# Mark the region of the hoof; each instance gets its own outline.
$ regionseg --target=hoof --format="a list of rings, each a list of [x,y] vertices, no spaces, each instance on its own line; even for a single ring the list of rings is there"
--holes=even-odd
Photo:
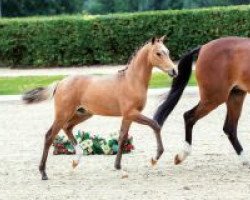
[[[121,165],[116,165],[114,166],[116,170],[120,170],[121,169]]]
[[[177,165],[181,163],[183,161],[179,158],[178,153],[175,157],[174,162],[175,165]]]
[[[47,175],[43,175],[42,178],[42,180],[48,180],[48,176]]]
[[[250,162],[248,161],[243,161],[242,164],[243,166],[250,167]]]
[[[78,166],[79,162],[74,160],[72,162],[72,168],[74,169]]]
[[[156,160],[153,158],[151,158],[151,165],[154,166],[157,164],[157,160]]]
[[[46,170],[40,170],[41,176],[42,176],[42,180],[48,180],[48,177],[45,171]]]

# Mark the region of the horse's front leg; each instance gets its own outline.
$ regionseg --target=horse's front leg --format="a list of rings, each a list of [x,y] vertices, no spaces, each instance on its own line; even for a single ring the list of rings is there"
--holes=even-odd
[[[157,143],[157,153],[154,159],[153,157],[151,161],[152,165],[155,165],[163,153],[164,151],[164,149],[161,136],[161,128],[157,122],[145,116],[138,112],[134,112],[134,113],[129,116],[129,117],[131,120],[140,124],[147,125],[152,128],[155,134]]]
[[[118,150],[115,162],[115,168],[117,169],[121,169],[121,161],[123,149],[123,147],[128,135],[128,131],[132,122],[133,121],[123,119],[122,122],[120,130],[120,132],[118,146]]]

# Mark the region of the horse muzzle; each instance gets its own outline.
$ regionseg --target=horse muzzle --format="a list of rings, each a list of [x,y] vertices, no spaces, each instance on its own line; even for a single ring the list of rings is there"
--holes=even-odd
[[[175,78],[178,76],[178,71],[177,70],[173,68],[173,69],[167,71],[169,72],[167,72],[170,77]]]

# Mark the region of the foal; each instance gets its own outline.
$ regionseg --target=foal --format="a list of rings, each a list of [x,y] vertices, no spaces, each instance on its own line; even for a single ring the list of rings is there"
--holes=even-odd
[[[245,159],[243,149],[237,137],[237,127],[239,118],[241,114],[243,102],[245,98],[246,94],[250,92],[250,39],[246,38],[232,37],[227,37],[212,41],[202,46],[192,50],[181,59],[178,67],[179,71],[179,75],[173,82],[171,90],[167,98],[159,107],[154,117],[161,127],[166,119],[178,102],[188,82],[192,69],[193,56],[199,53],[196,65],[196,76],[200,94],[200,101],[195,107],[184,114],[185,128],[186,133],[185,138],[185,147],[183,151],[175,156],[175,164],[179,164],[191,153],[192,137],[192,130],[195,123],[200,119],[216,108],[222,103],[226,103],[227,109],[227,113],[223,129],[229,140],[236,152],[242,159],[242,164],[250,166],[249,160]]]
[[[120,170],[121,166],[122,148],[126,139],[131,123],[136,122],[150,127],[154,130],[157,142],[157,152],[156,156],[152,161],[154,164],[159,159],[163,152],[163,147],[160,132],[160,127],[157,122],[141,114],[146,102],[148,87],[152,72],[153,67],[156,66],[163,71],[168,73],[172,76],[176,76],[177,72],[176,68],[169,56],[169,51],[163,44],[164,37],[159,39],[154,38],[148,43],[143,46],[136,54],[125,71],[118,72],[118,74],[111,76],[102,77],[78,75],[66,78],[45,88],[38,88],[28,92],[23,95],[23,100],[28,104],[42,101],[54,97],[55,109],[55,118],[51,127],[48,131],[45,137],[45,141],[43,153],[39,168],[43,180],[47,180],[46,167],[46,162],[49,149],[55,137],[62,128],[77,149],[77,160],[73,160],[73,167],[76,167],[80,161],[81,155],[81,150],[73,136],[72,129],[78,124],[88,119],[94,115],[113,116],[123,116],[120,130],[119,147],[115,162],[115,168]]]

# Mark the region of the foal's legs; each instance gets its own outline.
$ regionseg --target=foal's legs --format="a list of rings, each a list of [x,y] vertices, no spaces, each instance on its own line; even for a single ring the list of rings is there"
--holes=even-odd
[[[163,145],[160,130],[161,132],[161,127],[159,126],[157,122],[143,115],[138,111],[132,111],[134,112],[129,112],[124,119],[127,119],[125,120],[136,122],[143,125],[146,125],[152,128],[155,134],[156,139],[157,143],[157,153],[155,157],[156,158],[152,158],[152,162],[153,166],[159,159],[163,153],[164,152],[164,148]],[[118,163],[117,166],[119,167]],[[115,166],[116,168],[116,163]]]
[[[175,156],[175,164],[178,164],[185,160],[187,156],[191,153],[192,137],[192,132],[194,124],[200,119],[205,116],[211,111],[215,109],[216,107],[222,103],[212,102],[206,102],[200,101],[198,105],[184,114],[185,130],[185,143],[184,150],[180,153]]]
[[[80,147],[77,143],[76,139],[75,139],[72,131],[73,131],[74,126],[75,126],[80,123],[84,121],[85,121],[91,117],[92,117],[92,115],[88,113],[85,113],[81,114],[76,114],[64,125],[63,129],[71,142],[72,142],[76,150],[76,161],[74,158],[73,163],[73,168],[74,168],[80,163],[82,155],[82,151]]]
[[[49,149],[55,137],[58,133],[60,130],[62,126],[62,123],[58,122],[60,121],[55,121],[51,127],[46,134],[45,137],[44,147],[41,162],[40,160],[39,170],[42,176],[42,180],[47,180],[48,178],[46,171],[46,163],[48,155]]]
[[[234,148],[237,154],[241,157],[243,165],[248,165],[250,164],[246,159],[244,156],[243,149],[238,139],[237,135],[237,131],[238,121],[241,114],[243,104],[246,94],[247,93],[243,91],[238,89],[233,89],[230,93],[229,97],[226,103],[227,105],[227,114],[223,129],[224,131],[228,136],[229,140]]]
[[[75,139],[72,131],[74,127],[75,126],[84,121],[85,121],[91,117],[93,116],[90,114],[86,114],[78,115],[80,114],[76,114],[64,125],[63,129],[65,133],[68,137],[71,142],[75,145],[77,144],[77,143],[76,139]]]
[[[117,169],[121,169],[121,161],[123,149],[123,147],[128,135],[128,131],[132,122],[133,121],[123,119],[122,122],[122,124],[120,130],[119,141],[118,146],[118,150],[115,162],[115,168]]]
[[[161,133],[161,129],[157,122],[139,113],[137,113],[133,115],[132,114],[131,119],[135,122],[136,122],[140,124],[147,125],[152,128],[155,134],[156,139],[157,143],[157,153],[154,159],[153,157],[151,161],[153,166],[154,165],[155,165],[160,158],[164,151],[163,142],[162,143]]]

